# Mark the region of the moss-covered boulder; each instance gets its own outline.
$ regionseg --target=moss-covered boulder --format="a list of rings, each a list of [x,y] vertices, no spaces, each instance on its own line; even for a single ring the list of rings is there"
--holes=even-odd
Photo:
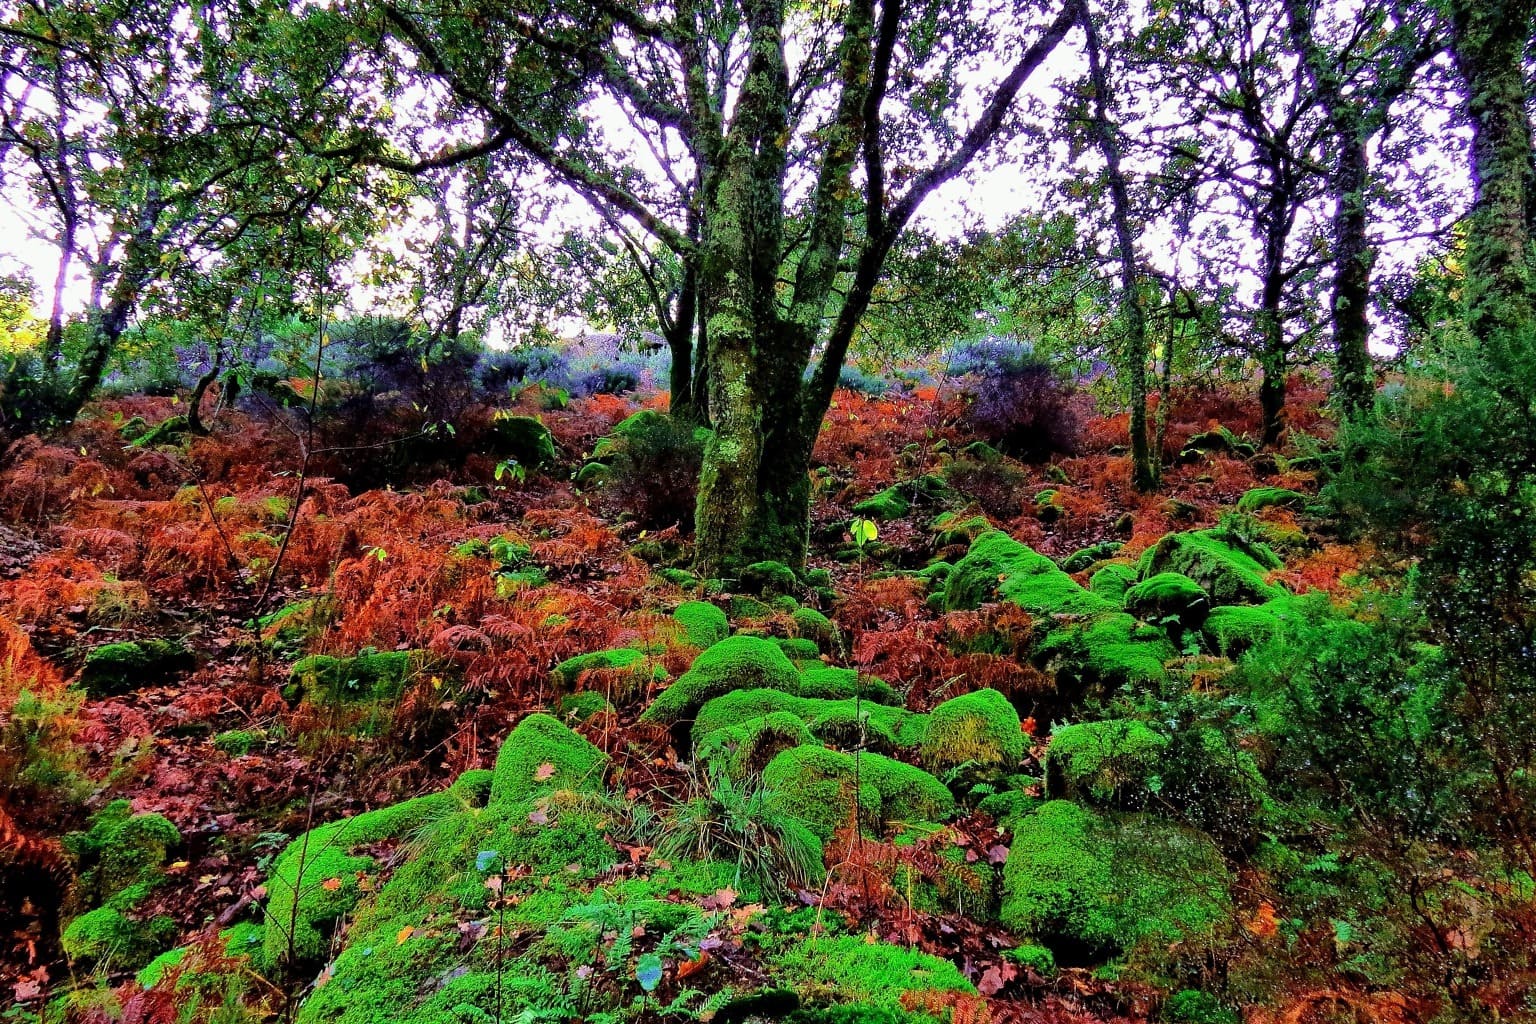
[[[1089,587],[1090,591],[1118,604],[1123,604],[1126,592],[1139,581],[1139,571],[1134,565],[1122,562],[1112,562],[1101,567],[1090,576]]]
[[[836,654],[842,646],[842,637],[839,629],[828,617],[815,609],[807,608],[799,608],[790,614],[796,637],[814,643],[822,654]]]
[[[1144,580],[1162,573],[1179,573],[1195,581],[1210,595],[1213,604],[1257,604],[1286,595],[1284,588],[1265,581],[1265,574],[1282,566],[1280,559],[1265,544],[1248,541],[1231,531],[1219,528],[1167,534],[1143,554],[1138,566]]]
[[[188,671],[196,667],[196,659],[178,640],[146,639],[111,643],[98,646],[87,653],[78,681],[79,687],[92,697],[115,696],[149,686],[166,685],[174,675]]]
[[[730,624],[725,611],[710,602],[702,601],[688,601],[678,606],[673,613],[673,618],[681,628],[683,640],[689,645],[702,649],[710,647],[730,636]]]
[[[500,806],[523,801],[557,790],[596,791],[602,788],[609,758],[602,751],[551,715],[536,712],[521,720],[502,745],[496,762],[489,803]]]
[[[91,817],[88,829],[64,836],[63,845],[74,861],[79,877],[78,896],[89,904],[100,904],[130,886],[159,882],[170,853],[181,841],[179,830],[160,814],[134,814],[127,799],[113,800]]]
[[[130,447],[146,448],[167,445],[179,444],[190,429],[189,419],[184,415],[174,415],[139,433],[130,442]]]
[[[1104,807],[1142,807],[1150,795],[1149,780],[1158,774],[1160,758],[1168,744],[1168,740],[1137,720],[1114,719],[1061,726],[1053,731],[1045,760],[1047,795],[1057,799],[1072,799]]]
[[[1034,659],[1055,675],[1058,685],[1069,689],[1150,685],[1166,679],[1166,664],[1178,654],[1162,629],[1141,622],[1129,614],[1116,612],[1069,623],[1048,633],[1036,647]]]
[[[60,935],[60,946],[75,968],[81,970],[99,969],[104,971],[135,970],[146,964],[176,938],[177,926],[169,916],[148,916],[140,912],[140,906],[150,895],[151,885],[139,884],[127,888],[110,898],[106,904],[88,911],[69,920]]]
[[[852,1004],[860,1013],[808,1016],[805,1011],[789,1019],[807,1024],[916,1024],[916,1017],[903,1011],[903,995],[922,992],[975,994],[975,988],[950,961],[901,946],[867,940],[859,935],[811,937],[792,944],[773,958],[772,969],[778,981],[809,1001],[833,1000]]]
[[[334,703],[391,701],[399,697],[407,681],[419,671],[424,661],[425,652],[365,650],[354,657],[316,655],[304,658],[293,665],[285,695],[292,699],[307,697],[312,700]]]
[[[1107,818],[1069,801],[1054,800],[1016,822],[1005,868],[1000,921],[1017,934],[1077,960],[1156,950],[1178,942],[1194,948],[1210,942],[1220,924],[1229,918],[1231,877],[1222,856],[1206,835],[1143,815]]]
[[[643,691],[649,684],[664,682],[668,674],[660,660],[635,647],[593,652],[559,662],[552,671],[552,680],[558,690],[571,690],[589,673],[598,672],[621,677],[626,689],[633,688]]]
[[[931,712],[920,750],[922,763],[936,774],[969,762],[986,768],[1013,769],[1023,757],[1025,746],[1020,717],[1011,703],[998,691],[986,688],[955,697],[940,704]]]
[[[861,826],[875,828],[898,822],[941,821],[953,812],[954,800],[948,789],[932,775],[909,764],[871,753],[855,755],[816,746],[802,746],[780,752],[763,771],[763,783],[781,809],[803,822],[824,843],[843,825],[853,820],[853,807],[856,799]]]
[[[1287,622],[1294,621],[1300,614],[1300,598],[1286,594],[1256,606],[1226,605],[1213,608],[1203,623],[1202,631],[1209,648],[1216,653],[1235,658],[1249,650],[1279,635]]]
[[[1208,595],[1198,583],[1186,576],[1175,572],[1163,572],[1152,576],[1131,587],[1124,593],[1124,606],[1128,612],[1145,621],[1160,623],[1176,623],[1185,628],[1198,629],[1209,613],[1211,605]]]
[[[502,412],[493,418],[487,438],[490,454],[499,458],[515,460],[518,465],[534,470],[553,464],[558,457],[552,434],[537,417],[510,414]]]
[[[1193,435],[1185,444],[1180,453],[1179,461],[1184,463],[1195,462],[1212,454],[1224,454],[1239,458],[1250,458],[1258,452],[1257,446],[1236,434],[1225,426],[1217,426],[1211,430]]]
[[[946,610],[972,609],[989,600],[1008,600],[1039,616],[1061,614],[1086,615],[1119,610],[1115,604],[1083,588],[1052,560],[1000,531],[991,531],[978,537],[964,558],[957,563],[946,581],[944,604]]]
[[[915,507],[930,507],[953,499],[954,491],[942,477],[932,474],[927,474],[916,478],[898,483],[854,505],[853,512],[857,516],[884,521],[905,518]]]
[[[1078,550],[1061,561],[1061,568],[1068,573],[1077,573],[1085,571],[1097,564],[1113,557],[1124,546],[1122,541],[1105,541]]]
[[[811,698],[769,689],[755,689],[728,693],[708,701],[699,712],[692,733],[696,743],[701,743],[714,732],[774,714],[789,714],[803,723],[818,741],[846,747],[860,746],[891,754],[921,745],[928,728],[928,716],[849,697],[838,699]]]
[[[670,725],[692,720],[706,701],[733,690],[760,688],[774,689],[789,693],[799,693],[801,675],[777,643],[765,638],[741,635],[727,638],[704,650],[685,673],[657,698],[641,716],[642,721]]]
[[[817,741],[802,716],[783,710],[771,710],[763,714],[719,725],[705,732],[696,731],[694,757],[698,764],[706,766],[711,776],[738,781],[759,776],[771,761],[782,751]],[[727,701],[741,693],[773,694],[776,699],[799,700],[773,691],[739,691],[716,700]]]
[[[798,579],[793,569],[783,563],[775,561],[761,561],[744,566],[739,573],[739,585],[743,591],[767,597],[796,594],[800,588]]]
[[[1256,513],[1265,509],[1275,507],[1297,510],[1304,508],[1307,502],[1307,496],[1294,490],[1276,487],[1258,487],[1245,492],[1240,498],[1236,507],[1239,512]]]
[[[945,512],[936,517],[930,525],[930,529],[933,533],[933,543],[938,549],[962,545],[969,546],[978,536],[994,528],[985,516],[977,515],[966,516],[958,512]]]

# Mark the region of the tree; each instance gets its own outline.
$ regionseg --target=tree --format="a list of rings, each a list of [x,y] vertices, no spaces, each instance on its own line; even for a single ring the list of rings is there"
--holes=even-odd
[[[1328,186],[1335,207],[1332,217],[1332,320],[1337,386],[1345,413],[1356,417],[1370,409],[1376,386],[1368,344],[1370,331],[1368,309],[1375,252],[1368,235],[1372,183],[1371,141],[1383,137],[1393,106],[1408,92],[1420,70],[1444,45],[1433,7],[1418,4],[1362,5],[1324,29],[1319,23],[1322,6],[1317,0],[1285,0],[1291,46],[1307,70],[1327,120],[1331,138]]]
[[[308,39],[301,60],[290,48],[297,40],[270,32],[278,7],[187,3],[181,0],[46,0],[23,5],[0,29],[0,173],[24,185],[35,206],[34,233],[59,252],[40,366],[13,373],[5,388],[6,413],[25,429],[70,421],[90,397],[123,333],[146,295],[200,277],[255,224],[281,225],[329,202],[338,221],[365,207],[360,191],[336,186],[349,172],[345,165],[297,158],[285,141],[305,132],[324,132],[338,105],[365,112],[369,106],[336,58]],[[68,288],[78,274],[87,279],[83,340],[76,351],[67,351]],[[280,266],[288,256],[276,251],[270,258]]]
[[[482,126],[482,137],[438,154],[407,154],[386,164],[404,169],[514,144],[599,209],[609,223],[645,234],[676,256],[680,272],[673,352],[674,366],[703,362],[702,379],[713,433],[705,455],[697,514],[696,567],[711,576],[763,557],[802,563],[807,541],[810,455],[851,341],[865,316],[887,260],[923,201],[1019,126],[1019,91],[1073,27],[1072,7],[1031,29],[1030,6],[863,0],[807,8],[775,0],[712,3],[684,0],[643,7],[607,0],[529,11],[445,5],[425,14],[385,1],[358,11],[372,12],[450,100],[451,113]],[[983,88],[963,84],[956,70],[985,55],[1003,70]],[[544,97],[580,95],[573,117],[558,118]],[[673,400],[682,412],[692,397],[674,390]]]

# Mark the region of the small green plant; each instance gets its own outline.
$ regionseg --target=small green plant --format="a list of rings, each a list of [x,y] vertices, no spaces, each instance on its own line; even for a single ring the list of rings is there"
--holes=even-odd
[[[814,884],[822,877],[822,844],[764,788],[748,789],[725,778],[711,778],[702,794],[675,807],[663,820],[657,854],[668,860],[719,859],[736,865],[736,886],[766,893],[782,891],[791,892]]]

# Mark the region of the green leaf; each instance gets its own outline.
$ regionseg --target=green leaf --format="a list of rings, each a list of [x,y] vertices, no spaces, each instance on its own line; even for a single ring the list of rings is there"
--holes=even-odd
[[[635,975],[637,980],[645,992],[649,993],[654,991],[660,983],[663,972],[663,963],[660,957],[654,953],[649,953],[640,957],[636,964]]]

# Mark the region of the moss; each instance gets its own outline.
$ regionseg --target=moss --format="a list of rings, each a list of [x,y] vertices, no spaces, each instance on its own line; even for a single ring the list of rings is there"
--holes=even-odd
[[[823,665],[815,665],[803,668],[798,692],[800,696],[827,699],[842,699],[857,696],[866,701],[892,706],[899,706],[903,701],[886,682],[875,677],[862,675],[853,669]]]
[[[766,715],[781,713],[792,715],[807,726],[815,739],[843,746],[853,746],[862,742],[877,750],[893,753],[920,745],[927,730],[927,716],[852,698],[836,699],[807,698],[767,689],[732,692],[711,700],[700,711],[693,729],[694,740],[699,743],[719,729],[735,726]]]
[[[833,998],[857,1004],[862,1008],[899,1009],[902,995],[909,992],[946,991],[974,994],[976,990],[952,962],[922,952],[880,942],[871,943],[862,936],[850,935],[833,937],[819,936],[795,943],[772,959],[770,968],[775,980],[810,1000]]]
[[[1165,1001],[1158,1016],[1159,1020],[1173,1022],[1177,1024],[1238,1024],[1243,1018],[1238,1012],[1223,1003],[1214,995],[1200,990],[1184,989],[1173,994]]]
[[[695,732],[695,759],[699,764],[707,766],[712,774],[737,781],[760,775],[769,762],[783,750],[815,742],[815,738],[803,719],[794,713],[782,710],[773,710],[764,714],[712,728],[706,733]],[[744,693],[772,694],[775,698],[788,697],[773,691],[739,691],[716,700],[727,701]]]
[[[1284,588],[1264,582],[1266,572],[1281,567],[1281,562],[1266,545],[1245,541],[1230,530],[1215,529],[1168,534],[1142,555],[1139,565],[1144,580],[1165,572],[1180,573],[1192,579],[1208,592],[1214,604],[1254,604],[1285,596]]]
[[[612,710],[612,706],[602,693],[594,691],[581,691],[565,695],[556,703],[555,711],[561,719],[570,724],[579,724],[605,712]]]
[[[969,762],[984,766],[1011,769],[1022,759],[1025,746],[1020,717],[1010,702],[999,691],[985,688],[944,701],[929,716],[928,726],[921,747],[922,763],[936,773]]]
[[[568,659],[556,665],[552,672],[553,681],[557,689],[568,690],[576,686],[586,672],[611,671],[619,672],[641,689],[651,682],[663,682],[666,678],[665,668],[642,651],[634,648],[623,648],[589,653]]]
[[[1037,647],[1035,657],[1057,676],[1058,685],[1068,682],[1081,686],[1099,685],[1103,686],[1146,685],[1166,679],[1166,664],[1177,653],[1160,630],[1140,623],[1130,614],[1112,613],[1069,624],[1050,633]]]
[[[333,703],[392,701],[400,695],[408,678],[421,667],[422,652],[365,650],[354,657],[310,656],[295,663],[290,672],[290,694]]]
[[[530,469],[538,469],[554,463],[557,457],[553,437],[547,427],[535,417],[498,413],[493,419],[488,436],[488,444],[492,455],[501,458],[509,458]]]
[[[1180,462],[1193,462],[1210,453],[1226,453],[1241,458],[1249,458],[1257,453],[1257,447],[1250,442],[1244,440],[1224,426],[1218,426],[1212,430],[1192,436],[1186,443],[1179,456]]]
[[[1294,490],[1276,487],[1258,487],[1245,492],[1240,498],[1236,507],[1239,512],[1254,513],[1270,507],[1279,507],[1291,509],[1299,509],[1304,507],[1308,499],[1305,495]]]
[[[109,971],[136,970],[151,961],[160,949],[174,939],[177,929],[174,920],[163,916],[142,920],[133,916],[136,906],[148,896],[150,888],[146,883],[126,888],[105,905],[73,918],[60,934],[60,947],[77,968],[96,968]]]
[[[1051,950],[1038,944],[1029,943],[1003,951],[1003,957],[1022,966],[1029,968],[1045,978],[1055,974],[1056,967],[1055,958]]]
[[[800,673],[776,643],[760,637],[733,636],[711,646],[697,657],[688,671],[663,692],[641,716],[641,720],[668,725],[692,720],[706,701],[725,693],[739,689],[768,688],[797,694],[801,683]]]
[[[730,633],[729,621],[725,612],[713,604],[705,601],[690,601],[682,604],[673,613],[673,618],[681,627],[685,643],[701,649],[707,648],[727,638]]]
[[[910,513],[911,507],[910,503],[897,487],[891,487],[855,504],[852,510],[856,516],[885,522],[903,518]]]
[[[262,731],[244,730],[231,730],[217,734],[212,741],[214,748],[233,756],[242,756],[247,754],[253,749],[265,743],[266,736]]]
[[[178,946],[162,953],[135,974],[135,981],[141,987],[147,989],[155,987],[168,972],[179,966],[191,950],[190,946]]]
[[[1187,576],[1174,572],[1162,572],[1148,578],[1127,590],[1124,596],[1124,604],[1127,611],[1143,620],[1160,623],[1175,621],[1184,627],[1198,629],[1210,611],[1210,600],[1202,587]]]
[[[1065,572],[1074,573],[1086,571],[1098,563],[1113,557],[1125,545],[1119,541],[1106,541],[1080,549],[1061,561],[1061,567]]]
[[[1094,573],[1090,579],[1089,586],[1090,591],[1117,603],[1123,603],[1125,594],[1138,580],[1140,574],[1133,564],[1114,562],[1105,565]]]
[[[512,731],[499,751],[490,796],[490,805],[506,805],[519,802],[560,789],[596,791],[601,789],[608,762],[608,756],[552,716],[542,713],[527,715]]]
[[[803,822],[824,843],[850,817],[855,775],[855,755],[813,746],[802,746],[779,753],[763,772],[764,784],[785,811]],[[874,827],[893,822],[940,821],[954,811],[954,799],[945,786],[925,771],[875,753],[860,754],[857,766],[859,815],[861,823]]]
[[[654,574],[668,583],[686,590],[695,590],[701,586],[702,582],[698,576],[688,570],[672,567],[658,568]]]
[[[1033,615],[1090,614],[1116,609],[1111,602],[1082,588],[1050,559],[1000,531],[992,531],[977,538],[966,555],[955,567],[946,584],[944,605],[947,610],[974,608],[987,601],[1001,598],[1017,604]]]
[[[1143,806],[1150,795],[1149,782],[1157,773],[1161,756],[1168,744],[1168,740],[1138,721],[1121,719],[1065,725],[1053,731],[1044,762],[1047,794],[1052,798],[1075,799],[1101,806]]]
[[[747,592],[768,597],[779,595],[791,595],[800,588],[795,572],[788,566],[778,561],[761,561],[748,565],[740,570],[740,586]]]
[[[791,613],[791,619],[797,637],[814,643],[822,653],[835,654],[841,647],[842,640],[840,632],[835,624],[821,612],[808,608],[800,608]]]
[[[1247,651],[1280,635],[1288,623],[1296,621],[1303,615],[1303,603],[1307,598],[1287,594],[1256,606],[1221,606],[1213,609],[1203,625],[1203,632],[1210,649],[1227,657],[1236,658]]]
[[[985,516],[976,515],[963,518],[960,513],[947,512],[937,516],[929,526],[934,535],[933,541],[936,547],[942,548],[959,545],[969,545],[975,538],[993,528]]]
[[[197,660],[180,642],[160,639],[147,639],[106,644],[93,648],[86,656],[77,685],[91,697],[104,697],[127,693],[146,686],[169,684],[168,676],[194,668]]]
[[[729,599],[728,618],[732,621],[753,621],[771,617],[775,610],[768,604],[754,597],[747,595],[734,595]]]
[[[173,415],[145,431],[129,442],[131,447],[146,448],[179,443],[189,429],[189,421],[185,415]]]
[[[796,637],[794,638],[775,638],[775,642],[790,660],[799,668],[808,667],[812,665],[821,664],[821,650],[813,640]]]
[[[106,903],[119,893],[134,886],[154,884],[160,880],[170,851],[181,843],[180,833],[169,820],[158,814],[133,815],[128,801],[119,799],[110,803],[92,817],[89,829],[65,836],[64,846],[75,858],[80,877],[79,894],[89,905]]]
[[[1219,923],[1228,916],[1230,876],[1218,851],[1204,835],[1144,816],[1130,816],[1110,821],[1068,801],[1054,800],[1017,822],[1004,871],[1004,893],[1000,919],[1005,926],[1054,950],[1095,957],[1210,939]]]

